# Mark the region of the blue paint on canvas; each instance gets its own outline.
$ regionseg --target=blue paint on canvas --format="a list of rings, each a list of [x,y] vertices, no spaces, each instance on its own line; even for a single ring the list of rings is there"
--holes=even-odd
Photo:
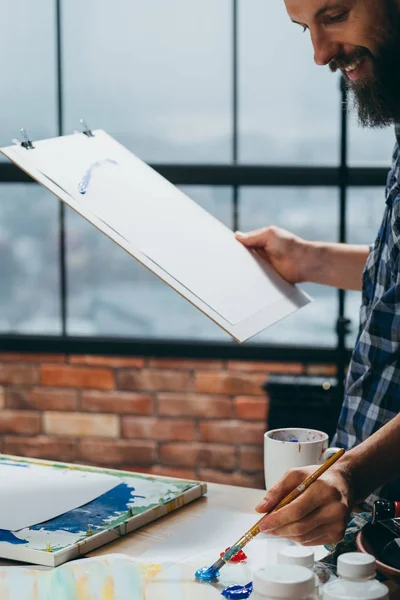
[[[86,532],[89,523],[95,528],[104,527],[105,522],[113,516],[117,517],[121,513],[126,513],[136,497],[143,498],[143,496],[133,494],[134,488],[124,483],[122,483],[91,502],[48,521],[31,527],[32,530],[37,530],[44,529],[47,531],[58,531],[63,530],[72,533]]]
[[[27,544],[29,540],[23,540],[18,538],[10,531],[4,530],[0,530],[0,542],[5,542],[16,545],[21,544]]]

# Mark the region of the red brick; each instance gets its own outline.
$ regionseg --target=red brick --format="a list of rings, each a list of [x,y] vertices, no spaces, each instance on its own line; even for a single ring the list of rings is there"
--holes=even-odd
[[[167,467],[159,465],[154,465],[151,469],[151,474],[158,475],[168,477],[172,477],[182,479],[197,480],[196,475],[194,469],[188,469],[171,467]]]
[[[138,465],[134,464],[128,465],[122,465],[118,464],[118,470],[124,471],[128,471],[134,473],[138,473],[142,474],[147,475],[150,477],[154,476],[153,475],[153,467],[148,465],[146,466]],[[89,463],[84,463],[87,464]]]
[[[263,444],[263,436],[266,430],[264,423],[259,423],[236,421],[201,421],[199,424],[199,440],[207,442],[220,442],[234,444],[248,443],[249,444]]]
[[[195,426],[193,421],[188,419],[163,419],[144,417],[122,417],[122,437],[128,438],[180,441],[191,441],[195,439]]]
[[[132,414],[149,415],[153,414],[153,399],[150,394],[118,391],[102,392],[104,391],[83,391],[81,395],[81,406],[82,410],[94,412],[106,412],[118,414]]]
[[[161,393],[157,395],[158,403],[158,411],[159,415],[170,416],[187,416],[209,418],[227,418],[232,416],[233,408],[232,400],[229,396],[190,394],[168,393]]]
[[[72,412],[44,412],[43,419],[44,432],[51,435],[55,435],[81,437],[91,437],[118,438],[120,431],[119,417],[115,415],[105,414],[93,414]]]
[[[75,390],[52,389],[48,388],[39,387],[37,388],[9,388],[6,393],[6,404],[8,408],[19,409],[48,410],[77,410],[77,394]]]
[[[41,430],[41,415],[36,412],[29,411],[7,410],[0,410],[0,432],[5,433],[38,434]]]
[[[318,364],[306,365],[306,373],[309,375],[324,376],[331,377],[335,377],[337,374],[337,369],[335,365]]]
[[[141,368],[144,366],[145,362],[144,358],[140,357],[103,356],[95,355],[71,355],[69,358],[69,363],[77,365],[100,366],[115,368],[134,367]]]
[[[296,374],[300,374],[304,373],[304,366],[300,363],[282,363],[262,361],[256,361],[252,362],[248,361],[228,361],[227,366],[228,370],[248,372],[255,372],[259,371],[263,372],[265,376],[269,373]]]
[[[263,446],[240,446],[240,468],[242,471],[253,472],[264,472],[264,457]]]
[[[33,385],[39,383],[39,367],[34,365],[9,363],[1,364],[0,362],[0,384],[29,385]]]
[[[222,360],[208,360],[198,359],[196,360],[184,359],[158,358],[149,360],[148,366],[152,368],[174,369],[189,370],[200,370],[204,369],[211,370],[221,370],[224,365]]]
[[[237,396],[234,401],[236,418],[243,420],[260,420],[264,422],[266,421],[268,406],[268,401],[266,396],[257,398],[253,396]]]
[[[166,465],[182,467],[203,467],[220,468],[226,470],[233,470],[236,465],[236,451],[234,446],[211,444],[187,443],[165,443],[160,445],[160,462]]]
[[[201,393],[221,394],[230,395],[259,395],[262,391],[262,386],[266,380],[266,374],[250,373],[214,372],[202,372],[200,371],[195,374],[195,391]]]
[[[264,479],[263,475],[249,475],[238,472],[230,473],[226,473],[213,469],[200,469],[198,473],[197,478],[203,481],[228,485],[264,490],[265,488]],[[262,494],[259,499],[262,500]]]
[[[4,387],[0,386],[0,408],[4,408],[5,404],[5,391]]]
[[[103,368],[89,368],[76,366],[43,364],[41,367],[41,381],[42,385],[62,387],[84,388],[105,389],[114,389],[114,379],[112,370]]]
[[[273,374],[271,373],[278,374],[286,374],[299,375],[304,374],[304,365],[300,363],[292,363],[268,362],[267,365],[267,372]]]
[[[141,370],[122,370],[117,373],[117,385],[119,389],[132,390],[165,391],[183,391],[191,389],[191,374],[186,371],[177,371],[158,369],[143,369]]]
[[[4,445],[4,452],[10,454],[66,462],[71,462],[76,460],[78,456],[78,448],[75,440],[70,440],[66,439],[42,436],[33,437],[11,436],[5,436]]]
[[[0,362],[4,362],[8,361],[12,362],[29,363],[37,363],[39,364],[43,362],[64,363],[66,358],[64,354],[54,354],[32,353],[28,352],[24,353],[10,352],[5,353],[0,352]]]
[[[104,440],[82,440],[80,444],[81,458],[85,461],[89,461],[95,464],[110,465],[118,466],[119,465],[153,465],[157,460],[157,448],[155,442],[147,441],[119,440],[114,441]]]

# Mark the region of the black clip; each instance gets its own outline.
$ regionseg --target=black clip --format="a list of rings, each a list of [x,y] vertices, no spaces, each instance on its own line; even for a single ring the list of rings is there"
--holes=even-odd
[[[88,137],[94,137],[94,135],[84,120],[85,119],[80,119],[80,122],[83,128],[83,132],[82,133]]]
[[[21,128],[21,132],[23,136],[24,140],[25,141],[21,141],[17,139],[13,139],[12,142],[23,147],[28,150],[33,149],[35,148],[29,138],[25,129]]]

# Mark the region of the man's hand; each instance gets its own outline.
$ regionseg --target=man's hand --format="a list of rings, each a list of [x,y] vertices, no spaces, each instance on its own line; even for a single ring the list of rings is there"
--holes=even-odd
[[[256,252],[263,258],[269,262],[282,277],[292,284],[307,282],[322,284],[349,290],[362,290],[362,274],[369,252],[368,246],[309,241],[303,239],[279,227],[272,226],[244,234],[236,231],[236,238],[247,248]]]
[[[306,258],[308,243],[301,238],[283,229],[273,226],[245,233],[236,232],[236,238],[248,248],[256,251],[263,258],[270,262],[277,272],[288,281],[293,284],[306,281]]]
[[[299,497],[287,506],[265,517],[261,523],[260,528],[262,532],[292,540],[305,546],[311,546],[336,543],[343,539],[350,513],[354,503],[352,491],[346,477],[339,465],[335,465],[315,482]],[[264,500],[255,508],[258,512],[263,513],[273,509],[282,499],[318,468],[317,466],[292,469],[274,486],[269,490]]]

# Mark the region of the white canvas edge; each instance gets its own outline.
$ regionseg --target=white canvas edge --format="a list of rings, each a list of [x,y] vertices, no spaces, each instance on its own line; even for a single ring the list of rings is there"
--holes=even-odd
[[[236,324],[231,324],[204,302],[138,249],[133,246],[98,217],[74,201],[71,196],[55,184],[48,178],[13,151],[14,147],[10,146],[0,149],[3,154],[44,187],[93,225],[129,254],[202,312],[240,343],[244,342],[262,331],[269,326],[291,314],[312,301],[311,297],[299,288],[293,285],[293,294],[289,297],[284,297],[272,305],[268,305],[260,311]],[[25,150],[30,153],[35,150]]]
[[[189,490],[183,492],[170,502],[150,509],[138,515],[133,516],[124,523],[119,524],[112,529],[99,532],[77,543],[56,552],[51,552],[26,548],[22,545],[14,545],[10,543],[0,542],[0,558],[51,567],[57,567],[74,558],[81,557],[94,550],[150,523],[207,494],[207,483],[171,477],[160,476],[161,479],[198,484]],[[50,466],[55,464],[102,472],[103,468],[67,463],[37,459],[31,459],[17,456],[1,454],[5,458],[15,460],[22,460],[32,464],[44,464]],[[130,476],[135,475],[135,472],[106,468],[107,472],[114,472],[118,474],[125,473]],[[148,477],[157,479],[157,475],[147,474]],[[3,548],[2,543],[7,544],[8,548]],[[147,476],[144,472],[136,475]]]

